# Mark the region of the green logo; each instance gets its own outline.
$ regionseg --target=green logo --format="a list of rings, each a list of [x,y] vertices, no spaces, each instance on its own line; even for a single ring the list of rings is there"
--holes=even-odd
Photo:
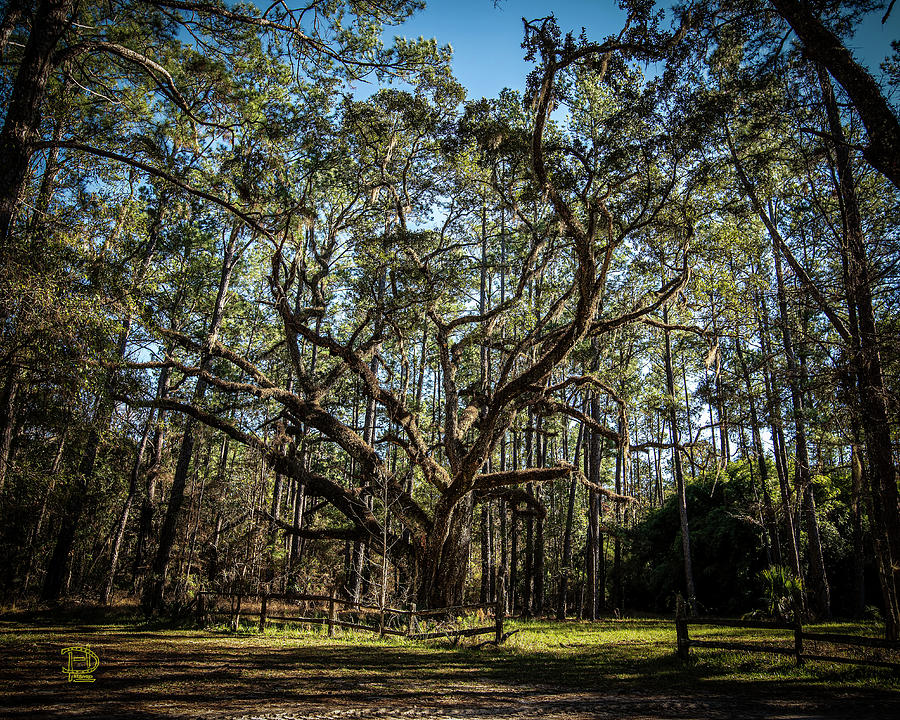
[[[95,678],[92,675],[100,664],[99,658],[88,646],[74,646],[61,649],[61,655],[66,655],[68,659],[67,664],[62,667],[62,672],[67,675],[67,682],[94,682]]]

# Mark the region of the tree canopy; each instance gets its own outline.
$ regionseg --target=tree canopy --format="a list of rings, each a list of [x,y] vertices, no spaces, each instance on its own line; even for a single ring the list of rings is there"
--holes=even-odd
[[[317,1],[301,7],[184,0],[9,0],[0,27],[3,111],[0,135],[0,375],[1,595],[47,601],[84,593],[138,595],[149,613],[185,606],[198,590],[283,591],[337,587],[346,596],[443,608],[496,597],[498,582],[508,582],[510,611],[586,615],[623,607],[665,609],[681,591],[696,611],[747,612],[785,575],[802,587],[803,611],[818,618],[879,607],[891,637],[900,632],[900,508],[897,489],[898,115],[892,97],[897,57],[878,79],[848,48],[855,22],[879,2],[696,1],[662,11],[648,1],[625,2],[625,26],[603,39],[562,31],[553,16],[523,20],[523,51],[534,67],[520,91],[472,100],[451,72],[449,47],[430,40],[383,42],[383,29],[409,18],[420,2]]]

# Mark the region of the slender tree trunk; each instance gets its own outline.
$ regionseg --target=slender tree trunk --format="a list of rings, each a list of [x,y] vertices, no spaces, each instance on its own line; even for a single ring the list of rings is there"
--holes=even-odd
[[[854,560],[853,577],[853,588],[851,604],[851,611],[854,617],[864,617],[866,604],[865,579],[865,563],[864,536],[862,518],[862,497],[865,492],[866,485],[865,470],[860,454],[859,442],[855,442],[851,447],[851,462],[852,496],[851,507],[853,522],[853,556]]]
[[[624,605],[624,598],[622,578],[622,552],[620,535],[617,531],[614,541],[613,575],[612,580],[612,606],[620,611]],[[624,447],[620,444],[617,448],[615,471],[615,491],[617,495],[622,495],[625,458]],[[622,525],[622,512],[621,503],[614,503],[616,527],[620,532]],[[625,431],[624,418],[620,418],[618,429],[620,438]]]
[[[594,618],[599,617],[599,612],[606,609],[606,576],[604,538],[602,527],[603,505],[603,496],[594,490],[595,500],[594,512],[595,542],[593,563],[595,568],[596,580],[596,592]],[[592,432],[591,453],[591,473],[590,480],[597,485],[601,484],[601,471],[604,451],[603,446],[603,441],[599,433]],[[602,423],[604,419],[596,394],[592,395],[592,418],[595,422]],[[595,353],[599,349],[595,347]]]
[[[517,527],[519,516],[514,506],[511,506],[511,529],[510,536],[511,540],[510,555],[510,610],[512,614],[517,614],[518,582],[518,531]]]
[[[534,516],[530,508],[525,523],[525,543],[523,577],[524,584],[523,591],[523,615],[531,618],[534,608],[533,604],[534,590]],[[530,482],[525,489],[529,497],[534,497],[534,490]]]
[[[670,335],[670,330],[664,329],[664,359],[669,406],[670,435],[672,446],[672,455],[678,502],[686,592],[691,613],[696,615],[697,607],[697,600],[693,573],[690,534],[686,501],[686,495],[681,456],[675,397],[675,390]],[[668,307],[663,304],[663,322],[668,324]]]
[[[491,597],[492,573],[491,530],[490,505],[486,500],[482,506],[481,523],[481,603],[488,603]],[[482,315],[487,311],[489,303],[488,250],[487,216],[486,199],[482,196],[480,278],[479,311]],[[482,343],[480,347],[480,390],[486,397],[490,380],[490,350],[486,343]],[[489,458],[483,471],[491,472],[491,462]]]
[[[153,452],[145,474],[145,493],[142,501],[138,527],[138,533],[135,545],[135,554],[132,566],[132,594],[138,593],[140,583],[146,570],[144,566],[148,543],[152,535],[154,518],[157,501],[156,494],[157,485],[162,465],[162,457],[165,440],[165,411],[160,408],[157,412],[157,419],[153,442]],[[163,371],[164,382],[162,398],[167,397],[169,372],[166,367]]]
[[[682,372],[682,381],[685,403],[685,408],[688,436],[691,443],[688,447],[688,457],[690,465],[690,470],[692,479],[696,479],[696,461],[694,455],[694,445],[693,447],[694,431],[692,425],[692,412],[690,402],[690,395],[686,375],[686,364],[683,359],[681,366]]]
[[[128,492],[114,530],[111,551],[109,568],[102,598],[103,605],[109,604],[115,580],[121,546],[132,505],[137,494],[140,471],[154,421],[154,413],[151,409],[140,444],[133,463],[130,475]]]
[[[751,450],[746,438],[746,427],[741,423],[738,434],[739,448],[739,461],[747,466],[749,473],[750,484],[753,494],[754,502],[757,512],[758,524],[761,529],[766,557],[767,567],[771,568],[775,564],[772,543],[772,536],[769,530],[769,525],[765,515],[761,498],[756,483],[756,474],[754,470],[754,461]]]
[[[507,516],[508,506],[502,498],[499,502],[500,530],[500,574],[505,580],[507,589],[506,596],[507,606],[504,610],[508,613],[512,611],[512,606],[515,596],[515,585],[510,576],[510,564],[507,552]],[[501,208],[500,219],[501,223],[500,234],[500,263],[499,270],[500,292],[500,304],[506,303],[506,237],[505,210]],[[507,467],[507,436],[505,432],[500,442],[500,471],[505,471]],[[505,337],[505,328],[501,327],[500,333],[501,339]]]
[[[143,603],[147,612],[158,612],[162,607],[166,582],[176,538],[177,528],[182,512],[185,495],[186,483],[194,450],[196,419],[187,415],[184,419],[184,428],[166,513],[160,532],[159,542],[151,573],[151,580],[145,592]],[[225,247],[218,290],[204,348],[201,354],[200,367],[204,371],[208,370],[211,362],[211,349],[217,339],[223,319],[227,295],[236,261],[236,250],[240,229],[236,224],[231,231]],[[199,404],[204,397],[208,386],[204,378],[198,377],[193,396],[193,404]]]
[[[654,492],[656,507],[661,507],[663,503],[664,499],[661,465],[661,457],[662,451],[658,448],[653,448],[653,462],[652,467],[647,470],[655,470],[655,492]],[[662,420],[659,413],[655,413],[656,421],[656,433],[653,439],[661,445],[663,441],[662,428]],[[652,431],[652,418],[650,430]]]
[[[208,557],[204,584],[207,588],[215,585],[219,575],[220,564],[219,553],[219,545],[224,519],[224,508],[222,507],[225,495],[225,481],[231,461],[230,444],[230,439],[227,435],[223,435],[218,453],[217,484],[220,489],[220,507],[216,515],[213,534],[208,550]]]
[[[183,570],[179,570],[175,594],[176,600],[180,603],[184,603],[187,589],[194,564],[197,536],[201,519],[204,497],[208,478],[210,474],[210,460],[212,452],[212,442],[207,444],[206,460],[203,465],[204,469],[202,474],[198,468],[194,474],[194,480],[191,488],[191,507],[195,495],[197,496],[197,505],[193,525],[188,535],[187,531],[181,547],[187,546],[187,552],[183,558]],[[200,482],[199,494],[195,490],[198,477]],[[265,471],[265,462],[261,460],[261,472]],[[260,556],[255,552],[251,557],[255,558]],[[188,515],[194,510],[192,506]],[[256,507],[255,500],[252,507]]]
[[[545,591],[544,587],[545,557],[544,516],[538,515],[535,521],[533,583],[533,608],[535,613],[539,615],[543,612]],[[536,467],[544,469],[547,449],[547,439],[543,424],[543,418],[539,416],[537,420],[537,432],[535,440]],[[534,494],[538,504],[544,507],[542,488],[539,484],[534,489]]]
[[[564,620],[566,616],[568,585],[573,563],[573,553],[572,538],[574,515],[578,481],[576,476],[573,472],[569,488],[565,528],[563,541],[562,564],[557,619]],[[573,464],[577,463],[580,452],[585,431],[584,425],[581,423],[573,455]]]
[[[585,550],[585,581],[586,585],[584,594],[585,610],[584,616],[589,620],[597,620],[598,601],[597,596],[598,570],[599,506],[597,492],[591,488],[588,492],[588,523]],[[584,449],[584,475],[592,482],[597,482],[599,478],[599,461],[601,454],[600,437],[596,432],[585,430],[588,439]],[[592,397],[590,401],[592,415],[595,401]]]
[[[269,523],[267,534],[266,559],[266,580],[268,591],[272,592],[275,579],[275,551],[278,546],[278,529],[276,523],[281,517],[281,512],[283,488],[283,475],[277,470],[274,475],[270,511],[272,519]],[[276,426],[279,437],[284,437],[284,425],[280,420]],[[286,441],[278,441],[283,448]]]
[[[92,427],[78,469],[76,477],[68,489],[65,505],[66,511],[61,519],[57,540],[49,561],[41,594],[42,600],[55,600],[59,598],[67,584],[69,560],[93,475],[101,440],[100,427],[108,428],[113,410],[112,403],[105,397],[101,397]]]
[[[525,519],[525,543],[523,563],[523,589],[522,604],[524,617],[531,617],[533,610],[534,568],[534,515],[530,506]],[[529,410],[528,415],[528,423],[525,429],[524,462],[524,468],[533,468],[535,430],[534,426],[535,420],[533,413]],[[525,488],[526,494],[530,497],[534,497],[534,490],[532,484],[528,483]]]
[[[488,595],[488,602],[495,602],[497,595],[498,569],[497,565],[496,536],[493,505],[488,502],[488,548],[490,583]]]
[[[788,381],[792,401],[795,430],[795,465],[797,490],[803,499],[804,517],[807,529],[809,562],[809,599],[810,609],[817,618],[826,618],[830,616],[830,596],[822,552],[815,509],[815,499],[812,491],[807,443],[804,396],[801,386],[802,379],[793,344],[779,249],[773,241],[773,249],[783,342],[788,372]]]
[[[29,546],[27,569],[22,589],[22,594],[27,595],[35,567],[35,561],[49,501],[56,486],[68,434],[68,427],[62,433],[48,473],[49,480],[34,527],[32,531]]]
[[[367,583],[369,555],[368,540],[355,542],[352,549],[351,572],[348,589],[351,596],[355,602],[360,602],[365,592]],[[371,447],[374,447],[376,416],[376,401],[373,395],[367,399],[364,416],[363,431],[363,441]],[[378,360],[374,356],[370,363],[369,368],[373,373],[377,373],[378,367]],[[371,510],[371,495],[367,500]]]
[[[585,551],[585,584],[585,612],[583,616],[590,620],[597,620],[597,554],[596,549],[597,543],[596,539],[598,531],[597,524],[597,502],[596,491],[588,489],[588,522]]]
[[[141,467],[153,424],[154,412],[151,410],[130,475],[127,495],[113,534],[109,571],[102,599],[103,604],[108,604],[115,580],[121,546],[133,502],[137,494]],[[156,250],[165,204],[164,198],[160,198],[160,202],[152,225],[149,232],[148,244],[143,261],[135,279],[135,286],[140,286],[145,276]],[[157,387],[157,399],[162,400],[168,388],[169,368],[165,368],[160,374]],[[124,322],[123,339],[129,334],[132,319],[129,313]],[[50,193],[50,184],[42,193]],[[124,341],[121,348],[124,355]]]
[[[489,504],[486,502],[481,505],[480,522],[480,551],[481,571],[480,594],[480,603],[485,604],[490,601],[490,571],[491,567],[490,554],[489,527],[490,522],[489,515]]]
[[[718,417],[718,422],[720,441],[720,448],[725,466],[730,462],[730,455],[729,424],[725,394],[721,380],[721,374],[718,370],[714,373],[715,391],[715,404]],[[714,297],[711,292],[709,295],[712,318],[712,329],[714,336],[718,338],[717,315]]]
[[[768,310],[763,300],[759,297],[759,328],[761,345],[765,361],[763,367],[765,385],[776,469],[778,476],[780,493],[790,547],[788,553],[791,566],[795,578],[802,579],[800,560],[798,531],[795,522],[786,462],[786,454],[782,426],[782,413],[779,389],[775,386],[774,373],[771,367],[772,350],[769,339]]]
[[[708,403],[710,434],[710,438],[713,450],[713,455],[716,459],[717,464],[718,466],[718,450],[716,440],[716,430],[719,425],[717,425],[713,412],[713,405],[716,404],[712,401]],[[709,375],[708,370],[704,365],[704,380],[707,387],[709,387]]]
[[[302,528],[304,524],[304,514],[307,498],[305,485],[298,480],[295,479],[292,508],[292,525]],[[301,538],[294,534],[289,541],[288,574],[288,583],[292,582],[294,573],[300,561],[301,555]],[[361,573],[361,568],[356,568],[352,545],[349,558],[350,566],[349,572]],[[305,462],[305,455],[301,458],[301,462]]]
[[[534,600],[533,604],[534,612],[539,615],[543,613],[545,590],[544,584],[545,564],[545,551],[544,518],[539,516],[536,521],[535,535],[534,562]],[[538,502],[542,502],[542,492],[539,485],[535,490]]]
[[[19,384],[19,366],[13,362],[8,366],[3,390],[0,396],[0,495],[2,495],[8,470],[11,460],[11,450],[16,422],[16,400]]]
[[[772,561],[779,565],[783,562],[781,554],[780,541],[776,519],[768,488],[768,469],[760,431],[760,421],[748,366],[741,345],[739,337],[735,337],[735,348],[747,391],[748,403],[750,412],[751,432],[755,453],[760,475],[760,489],[766,521],[765,526],[773,555]]]

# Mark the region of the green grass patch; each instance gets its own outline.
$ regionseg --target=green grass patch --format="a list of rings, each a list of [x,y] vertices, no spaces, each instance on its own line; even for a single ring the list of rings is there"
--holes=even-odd
[[[477,646],[490,636],[455,641],[449,640],[414,641],[401,637],[383,637],[364,631],[336,628],[332,639],[323,625],[270,624],[261,635],[254,620],[243,620],[235,633],[226,623],[207,628],[210,633],[236,640],[244,638],[254,643],[269,642],[284,646],[297,645],[337,648],[356,647],[361,649],[394,648],[413,651],[443,662],[464,662],[468,667],[498,681],[548,685],[584,689],[638,684],[661,691],[671,687],[700,686],[727,683],[796,683],[851,688],[900,689],[900,675],[891,669],[814,661],[797,666],[792,656],[771,653],[692,648],[690,661],[684,663],[675,656],[676,641],[674,623],[665,617],[587,621],[509,620],[504,629],[515,631],[502,646]],[[791,630],[690,625],[690,638],[764,646],[794,647]],[[810,627],[809,631],[878,637],[881,627],[871,622],[834,621]],[[419,667],[424,672],[439,666],[426,663]],[[830,651],[839,655],[840,648]]]

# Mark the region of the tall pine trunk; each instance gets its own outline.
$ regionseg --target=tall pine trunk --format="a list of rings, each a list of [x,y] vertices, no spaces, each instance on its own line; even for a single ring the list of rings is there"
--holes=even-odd
[[[16,421],[16,397],[18,392],[20,367],[13,361],[8,367],[2,393],[0,397],[0,497],[3,490],[11,458],[12,443]]]
[[[750,416],[752,441],[760,476],[760,490],[765,518],[765,526],[773,556],[772,561],[780,566],[783,562],[781,552],[779,533],[774,510],[769,493],[768,474],[768,466],[762,441],[760,420],[748,366],[743,351],[739,337],[735,337],[735,349],[747,391]]]
[[[856,188],[849,151],[830,79],[822,67],[817,65],[836,162],[843,220],[843,237],[842,252],[846,293],[852,337],[852,368],[856,377],[859,414],[864,433],[868,472],[872,488],[872,517],[876,548],[876,559],[883,577],[882,586],[886,611],[886,629],[888,637],[897,638],[900,634],[900,516],[896,471],[894,464],[879,341],[872,296],[872,281]]]
[[[670,332],[667,327],[664,331],[664,360],[667,389],[669,400],[670,439],[672,446],[672,456],[678,504],[685,583],[689,606],[692,614],[696,614],[697,600],[694,579],[691,549],[691,542],[686,499],[686,493],[682,463],[675,397],[675,387],[670,336]],[[668,308],[663,304],[663,322],[668,325]]]
[[[807,547],[809,566],[809,583],[808,602],[810,611],[818,618],[830,617],[830,592],[825,569],[816,513],[814,496],[811,482],[806,432],[805,401],[802,385],[803,377],[794,349],[779,247],[773,242],[773,250],[783,346],[788,370],[788,383],[791,395],[795,434],[795,485],[802,498],[803,515],[807,531]]]
[[[18,202],[25,188],[30,160],[33,153],[32,144],[39,136],[42,118],[42,109],[51,73],[54,67],[54,54],[70,23],[75,0],[40,0],[31,18],[31,30],[23,51],[22,59],[8,99],[5,120],[0,136],[0,249],[6,245],[12,229]]]
[[[572,539],[575,503],[577,494],[577,487],[578,483],[577,476],[573,473],[570,482],[567,505],[566,519],[563,539],[561,575],[558,602],[557,619],[564,620],[566,616],[569,579],[573,569],[573,550]],[[574,450],[572,464],[577,463],[585,431],[584,424],[580,424],[579,431]]]
[[[182,440],[180,445],[166,512],[160,532],[157,550],[151,570],[150,582],[145,590],[143,604],[147,613],[160,611],[164,599],[166,583],[185,497],[186,483],[194,451],[196,420],[191,416],[185,416]],[[225,244],[220,278],[213,311],[208,328],[207,337],[201,352],[200,367],[201,371],[209,371],[212,359],[212,347],[217,340],[224,317],[226,300],[236,260],[236,250],[240,229],[236,224],[232,229]],[[204,377],[198,377],[193,395],[193,404],[199,404],[205,396],[208,385]]]
[[[758,300],[760,343],[764,360],[763,371],[768,413],[777,475],[779,482],[779,488],[789,545],[788,554],[791,568],[795,578],[802,578],[800,559],[798,530],[795,520],[786,463],[786,455],[782,423],[782,409],[779,389],[776,385],[774,371],[771,364],[772,351],[769,334],[768,308],[761,296]],[[805,597],[803,603],[805,608]]]
[[[108,570],[102,598],[102,604],[109,604],[114,585],[120,552],[131,509],[137,494],[141,468],[153,425],[155,411],[151,411],[131,469],[127,494],[112,534],[112,545]]]

